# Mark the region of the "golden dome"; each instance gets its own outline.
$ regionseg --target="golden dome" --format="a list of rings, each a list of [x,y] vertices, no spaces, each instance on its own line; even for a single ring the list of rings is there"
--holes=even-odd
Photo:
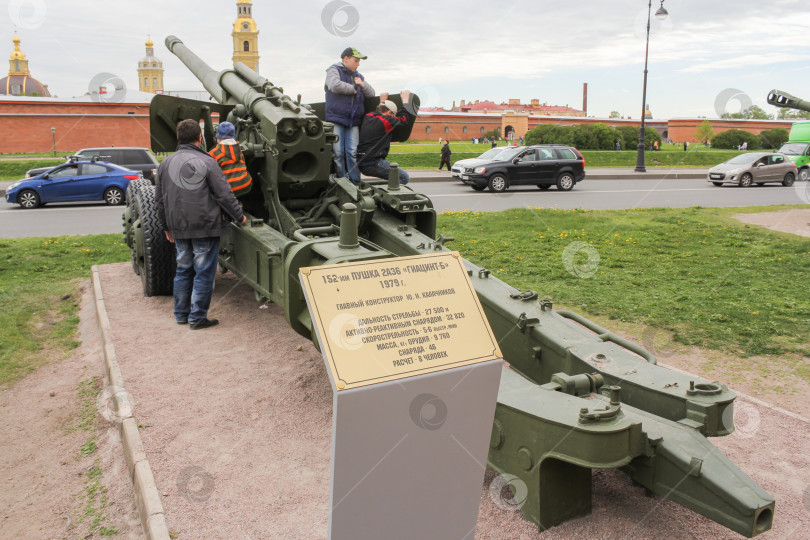
[[[25,61],[26,57],[24,53],[20,50],[20,39],[15,31],[14,38],[13,36],[14,49],[11,53],[9,60],[12,61]]]
[[[151,35],[149,35],[147,41],[145,42],[145,46],[148,48],[153,48],[154,46],[154,44],[152,40],[151,39]]]

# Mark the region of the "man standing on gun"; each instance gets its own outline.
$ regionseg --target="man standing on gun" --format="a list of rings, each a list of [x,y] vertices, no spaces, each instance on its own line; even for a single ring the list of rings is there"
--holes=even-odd
[[[357,49],[348,47],[341,54],[341,62],[333,65],[326,69],[325,94],[325,120],[334,124],[335,132],[339,137],[339,141],[333,144],[333,155],[338,177],[348,177],[355,185],[360,182],[360,173],[357,166],[356,156],[359,138],[359,128],[365,112],[364,101],[366,97],[373,97],[375,93],[373,88],[357,70],[361,59],[367,59]]]

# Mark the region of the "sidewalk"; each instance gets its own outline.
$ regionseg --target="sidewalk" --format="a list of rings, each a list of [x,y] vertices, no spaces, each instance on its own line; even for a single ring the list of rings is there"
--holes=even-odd
[[[636,173],[630,168],[616,168],[586,169],[586,180],[612,180],[621,179],[644,180],[677,179],[701,179],[706,178],[708,169],[694,168],[678,168],[652,167],[647,169],[647,173]],[[454,182],[459,180],[453,178],[448,171],[423,170],[408,170],[412,180],[417,183],[422,182]],[[4,196],[6,189],[13,181],[0,181],[0,197]]]

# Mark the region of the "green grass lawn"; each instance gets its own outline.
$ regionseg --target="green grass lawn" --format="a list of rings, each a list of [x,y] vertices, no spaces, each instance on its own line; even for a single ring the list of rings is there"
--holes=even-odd
[[[89,278],[91,265],[129,260],[129,251],[119,234],[74,237],[14,239],[0,239],[0,387],[4,387],[28,373],[54,356],[64,355],[78,345],[75,338],[78,322],[78,310],[79,296],[76,289],[78,283]]]
[[[810,325],[810,295],[808,291],[810,239],[744,224],[728,216],[742,209],[693,208],[684,210],[662,209],[638,209],[622,211],[516,209],[498,213],[453,212],[440,215],[440,233],[457,239],[451,246],[473,262],[490,269],[497,277],[518,288],[537,290],[542,297],[591,314],[671,330],[675,341],[743,356],[791,354],[810,355],[807,329]]]
[[[729,216],[736,212],[757,212],[788,207],[715,209],[697,207],[688,209],[640,209],[616,211],[516,209],[495,213],[449,212],[439,215],[439,232],[457,239],[449,246],[517,288],[537,290],[541,297],[590,315],[668,330],[675,341],[741,356],[773,355],[810,356],[810,295],[808,291],[810,239],[743,224]],[[77,283],[89,278],[91,265],[127,261],[130,255],[119,234],[75,237],[0,239],[0,387],[7,386],[50,359],[67,353],[76,346],[78,298]],[[810,382],[810,370],[797,370],[800,376]]]

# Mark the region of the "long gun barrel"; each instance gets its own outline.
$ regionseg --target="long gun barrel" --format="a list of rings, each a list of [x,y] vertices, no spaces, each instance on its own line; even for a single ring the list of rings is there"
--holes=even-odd
[[[782,108],[790,108],[805,111],[810,111],[810,101],[800,99],[784,91],[773,89],[768,94],[767,100],[770,105]]]

